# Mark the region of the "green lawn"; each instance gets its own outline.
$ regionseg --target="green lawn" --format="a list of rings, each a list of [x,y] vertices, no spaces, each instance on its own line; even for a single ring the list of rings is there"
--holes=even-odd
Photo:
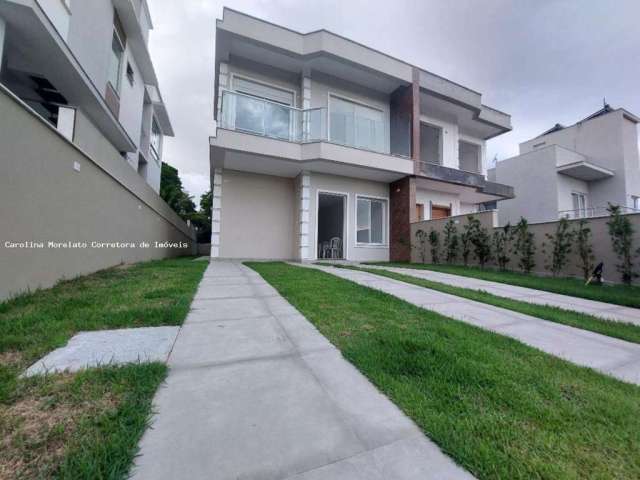
[[[393,267],[422,269],[429,270],[519,286],[609,303],[636,308],[640,308],[640,286],[627,286],[619,284],[613,285],[585,285],[584,281],[574,278],[559,278],[528,275],[511,271],[504,272],[493,269],[481,269],[477,267],[466,267],[459,265],[404,263],[406,262],[371,262],[367,264]],[[612,276],[611,271],[608,278]]]
[[[0,478],[24,478],[115,479],[124,478],[135,453],[136,444],[146,425],[154,392],[166,375],[166,368],[162,363],[93,369],[86,372],[25,379],[17,377],[25,368],[46,353],[65,344],[78,331],[165,325],[180,325],[186,316],[189,305],[208,262],[194,262],[192,258],[178,258],[118,267],[62,282],[50,289],[37,291],[0,304]]]
[[[631,342],[640,343],[640,326],[630,323],[604,320],[598,317],[550,306],[535,304],[494,295],[484,291],[457,287],[442,283],[418,278],[386,270],[351,266],[347,265],[331,265],[335,267],[363,271],[446,293],[525,314],[554,322],[576,327]]]
[[[319,271],[277,263],[248,263],[268,281],[342,351],[343,355],[387,395],[455,460],[481,479],[571,479],[594,478],[619,479],[640,478],[640,388],[558,359],[516,341],[419,308],[379,291],[373,290]]]

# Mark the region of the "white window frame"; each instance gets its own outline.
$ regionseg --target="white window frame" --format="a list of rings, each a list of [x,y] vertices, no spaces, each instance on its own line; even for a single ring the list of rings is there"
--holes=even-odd
[[[329,143],[332,143],[350,148],[377,153],[385,153],[389,148],[389,130],[387,112],[382,108],[342,94],[329,91],[327,95],[327,138]],[[368,149],[352,145],[349,145],[334,141],[331,137],[331,97],[332,97],[380,112],[383,118],[383,152]]]
[[[485,144],[480,140],[468,136],[463,134],[458,134],[458,170],[465,171],[460,168],[460,142],[462,142],[470,144],[475,145],[479,148],[478,153],[478,172],[468,172],[473,173],[485,174],[484,163],[484,158]]]
[[[445,126],[437,124],[430,120],[431,119],[427,120],[423,117],[421,117],[420,122],[421,126],[423,124],[429,127],[437,129],[440,131],[438,149],[439,161],[438,163],[428,162],[422,159],[420,151],[420,162],[443,166],[445,165],[444,152],[444,142]]]
[[[349,259],[348,255],[349,251],[348,249],[349,241],[349,208],[350,194],[347,192],[334,191],[323,189],[317,189],[315,197],[316,204],[315,213],[315,248],[314,259],[319,261],[318,254],[318,241],[319,219],[319,198],[321,194],[340,196],[344,197],[345,201],[344,207],[343,232],[343,241],[344,259]]]
[[[162,152],[163,137],[164,137],[160,124],[157,120],[155,116],[152,116],[150,131],[149,142],[149,151],[150,155],[156,163],[160,164],[162,160],[161,156]],[[159,134],[158,148],[156,149],[153,144],[153,135],[154,137],[153,128],[154,124],[158,126]],[[154,151],[156,155],[154,157]]]
[[[354,211],[354,234],[355,244],[357,248],[388,248],[389,226],[389,197],[364,194],[359,194],[355,194]],[[360,199],[378,200],[384,202],[382,233],[383,235],[383,239],[382,243],[370,243],[358,242],[357,231],[358,233],[358,200]]]
[[[574,196],[581,197],[583,198],[584,207],[581,209],[580,207],[577,209],[574,208],[575,214],[575,218],[587,218],[589,205],[588,199],[588,195],[586,193],[578,191],[572,191],[571,193],[572,207],[573,205]],[[579,200],[578,203],[579,206]]]
[[[297,107],[297,94],[296,90],[266,81],[247,75],[230,72],[229,75],[229,79],[230,91],[242,95],[246,95],[261,100],[283,106],[285,106],[293,110],[299,110]],[[292,95],[292,105],[287,105],[280,102],[263,97],[260,97],[237,89],[235,83],[235,79],[240,79],[251,82],[278,90],[291,93]],[[289,139],[287,140],[279,138],[275,140],[288,141],[292,141],[291,139],[295,137],[295,118],[291,118],[291,111],[290,111],[289,134]],[[235,130],[236,112],[234,106],[233,117],[233,127]],[[258,133],[243,132],[244,133],[248,133],[262,136]],[[274,138],[267,136],[265,135],[265,138]]]
[[[640,211],[640,196],[633,195],[631,196],[633,207],[634,209]]]
[[[280,102],[279,102],[261,97],[258,97],[249,93],[238,90],[235,85],[235,80],[236,78],[259,84],[272,88],[283,91],[288,92],[293,94],[293,103],[287,106],[292,108],[296,108],[297,102],[297,94],[296,90],[266,81],[252,77],[248,75],[232,72],[228,75],[230,75],[230,83],[231,91],[240,93],[246,95],[254,96],[254,97],[263,99],[267,101],[284,105]]]
[[[125,62],[126,58],[126,46],[123,42],[114,24],[112,34],[112,43],[114,39],[116,39],[121,49],[121,53],[119,61],[118,70],[116,76],[116,85],[113,85],[110,79],[107,80],[111,86],[118,96],[121,94],[121,90],[123,73],[123,66]],[[110,55],[113,53],[111,50]],[[110,48],[113,49],[112,45]]]

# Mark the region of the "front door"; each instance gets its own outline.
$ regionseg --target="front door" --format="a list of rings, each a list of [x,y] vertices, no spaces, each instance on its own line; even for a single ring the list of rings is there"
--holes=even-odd
[[[440,206],[436,205],[432,205],[431,210],[431,220],[446,218],[451,216],[451,211],[450,207]]]
[[[345,259],[345,242],[346,196],[341,194],[329,193],[322,193],[318,194],[317,225],[317,259]]]

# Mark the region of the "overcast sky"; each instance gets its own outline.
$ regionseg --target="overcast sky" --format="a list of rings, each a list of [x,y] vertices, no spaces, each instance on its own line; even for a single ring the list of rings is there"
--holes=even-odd
[[[176,136],[165,140],[164,160],[177,168],[188,191],[196,197],[209,188],[208,137],[213,134],[213,93],[215,18],[221,18],[224,5],[302,32],[324,28],[367,45],[481,92],[484,103],[512,115],[513,131],[488,142],[488,159],[503,159],[518,154],[518,142],[529,139],[557,123],[570,124],[601,108],[604,96],[613,107],[623,107],[640,115],[640,0],[370,0],[366,1],[348,0],[236,0],[224,3],[216,0],[148,0],[154,23],[150,46],[164,99],[169,109]]]

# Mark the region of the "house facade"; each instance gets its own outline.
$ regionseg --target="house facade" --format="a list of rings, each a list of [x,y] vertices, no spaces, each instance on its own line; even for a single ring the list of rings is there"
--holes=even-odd
[[[556,220],[561,217],[574,218],[583,218],[607,215],[608,203],[619,205],[625,213],[640,212],[640,164],[637,125],[640,121],[638,117],[622,108],[614,109],[607,105],[602,109],[571,126],[566,127],[559,124],[535,138],[520,144],[520,155],[499,162],[489,173],[489,177],[498,182],[504,182],[514,186],[517,196],[498,205],[500,225],[517,222],[522,216],[535,223]]]
[[[152,24],[146,0],[0,0],[0,83],[44,118],[62,134],[93,158],[112,158],[114,153],[138,172],[155,191],[159,193],[163,136],[174,136],[170,120],[160,93],[158,82],[147,45]]]
[[[513,197],[512,187],[486,180],[485,141],[511,129],[510,116],[482,104],[480,93],[325,30],[304,34],[225,8],[223,16],[216,24],[215,102],[216,136],[209,139],[213,194],[211,256],[223,258],[261,258],[307,260],[338,258],[353,260],[402,260],[410,258],[410,222],[478,211],[485,204]]]

